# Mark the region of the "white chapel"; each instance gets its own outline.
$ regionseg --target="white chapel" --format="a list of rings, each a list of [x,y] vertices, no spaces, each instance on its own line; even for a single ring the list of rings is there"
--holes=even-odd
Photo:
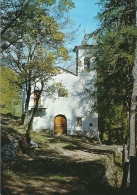
[[[76,55],[76,73],[73,73],[67,70],[60,68],[60,74],[54,76],[52,80],[53,80],[57,83],[62,83],[64,88],[61,87],[56,90],[54,94],[47,94],[44,90],[41,96],[39,104],[40,104],[36,114],[34,118],[32,127],[34,131],[38,131],[43,130],[50,132],[54,134],[79,135],[90,137],[98,137],[98,114],[92,111],[92,108],[96,100],[90,95],[95,89],[94,85],[97,78],[96,71],[93,69],[94,57],[89,56],[89,52],[92,48],[92,45],[88,45],[83,42],[83,44],[79,46],[75,46],[74,51]],[[31,95],[29,106],[29,112],[34,108],[35,100],[35,93]],[[24,112],[26,92],[24,87],[23,94],[23,112]]]

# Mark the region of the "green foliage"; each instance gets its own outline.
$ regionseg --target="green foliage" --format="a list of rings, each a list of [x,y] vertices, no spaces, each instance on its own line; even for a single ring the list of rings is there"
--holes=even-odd
[[[98,89],[97,93],[98,103],[96,107],[99,113],[99,123],[102,140],[104,135],[108,138],[109,143],[116,143],[121,134],[121,139],[120,143],[123,143],[125,138],[128,133],[128,121],[127,114],[130,109],[131,96],[133,80],[132,79],[132,70],[134,63],[134,59],[135,41],[137,37],[137,30],[135,27],[135,11],[136,9],[135,0],[131,1],[125,0],[110,0],[106,1],[99,1],[102,7],[102,11],[98,14],[98,18],[100,21],[100,28],[92,34],[96,40],[96,44],[94,48],[93,54],[95,57],[95,66],[98,75],[98,79],[96,85]],[[115,134],[116,130],[118,132],[116,136]]]
[[[68,12],[71,8],[74,8],[74,3],[70,0],[59,0],[58,6],[60,10],[60,11],[64,11]]]
[[[2,40],[3,38],[2,47],[2,51],[4,51],[16,43],[20,40],[22,40],[23,36],[25,36],[27,40],[28,36],[30,42],[30,36],[33,41],[32,42],[33,44],[36,40],[42,43],[41,34],[44,38],[45,35],[45,45],[50,43],[51,42],[53,43],[49,45],[52,46],[52,47],[56,45],[61,41],[62,41],[64,37],[63,33],[59,32],[60,27],[59,25],[63,23],[65,26],[67,16],[64,17],[64,13],[65,15],[69,10],[70,9],[74,7],[74,3],[70,0],[61,0],[57,1],[53,0],[35,0],[17,1],[13,0],[6,1],[2,0],[1,4],[2,4],[1,8],[2,14],[2,25],[1,23],[2,29]]]
[[[58,96],[61,97],[68,97],[68,90],[64,88],[59,88],[58,92]]]
[[[21,78],[33,80],[37,79],[35,77],[48,76],[52,72],[56,72],[56,70],[53,71],[53,63],[55,64],[56,61],[69,60],[70,58],[68,54],[68,50],[65,47],[65,36],[60,30],[60,25],[59,21],[63,22],[65,17],[63,19],[63,14],[74,6],[71,0],[61,0],[57,3],[54,1],[44,0],[40,0],[31,1],[33,0],[28,0],[22,3],[19,3],[15,10],[14,6],[17,4],[14,1],[13,5],[10,1],[12,9],[5,11],[6,5],[3,9],[4,15],[4,21],[2,24],[3,32],[2,36],[3,40],[3,45],[2,45],[4,64],[5,64],[11,67],[19,74]],[[60,4],[64,8],[60,11],[58,8]],[[13,24],[8,26],[6,20]],[[17,38],[18,41],[13,41],[14,38]],[[10,46],[12,41],[12,52]],[[54,9],[57,11],[53,14]]]
[[[2,0],[2,33],[3,45],[2,43],[3,64],[13,68],[12,69],[25,81],[27,94],[26,98],[25,107],[25,112],[23,113],[22,122],[24,123],[28,115],[28,110],[31,93],[35,92],[35,86],[32,92],[32,85],[36,86],[36,83],[40,81],[41,83],[41,87],[40,92],[37,98],[35,107],[32,114],[30,121],[28,125],[28,131],[30,131],[32,124],[33,119],[35,114],[38,107],[38,101],[42,92],[43,88],[45,84],[52,76],[58,73],[57,67],[56,69],[55,64],[65,60],[69,60],[68,50],[65,47],[66,39],[65,35],[61,30],[63,25],[63,29],[68,22],[67,17],[67,13],[74,5],[71,0],[61,0],[57,1],[51,0],[37,0],[15,1],[10,0],[8,5]],[[10,10],[8,6],[10,4]]]
[[[6,113],[11,113],[15,114],[15,111],[12,109],[15,109],[15,105],[21,106],[21,97],[19,95],[19,91],[20,89],[18,85],[19,83],[17,76],[10,68],[2,66],[1,69],[1,112],[5,114]]]

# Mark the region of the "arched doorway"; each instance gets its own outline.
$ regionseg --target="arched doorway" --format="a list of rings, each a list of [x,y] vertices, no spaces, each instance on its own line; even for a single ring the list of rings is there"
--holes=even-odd
[[[67,120],[65,116],[61,115],[57,115],[54,119],[54,134],[66,134],[67,132]]]

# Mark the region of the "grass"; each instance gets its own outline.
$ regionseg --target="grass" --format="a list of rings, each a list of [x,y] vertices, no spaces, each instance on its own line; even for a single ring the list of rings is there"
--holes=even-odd
[[[13,120],[11,117],[4,116],[2,119],[2,138],[3,140],[2,145],[9,142],[9,138],[12,137],[19,140],[20,148],[19,152],[17,154],[16,158],[11,161],[7,161],[2,163],[2,195],[18,194],[25,195],[38,195],[42,194],[45,195],[64,194],[77,195],[81,194],[85,195],[88,194],[93,195],[98,193],[101,194],[107,194],[117,192],[119,187],[121,183],[121,179],[120,166],[122,161],[119,160],[120,165],[116,165],[114,161],[114,157],[116,156],[116,148],[112,146],[105,146],[93,143],[90,139],[82,137],[64,136],[58,136],[48,135],[43,132],[38,133],[36,132],[31,132],[31,139],[37,143],[41,147],[33,149],[24,150],[23,145],[23,140],[25,133],[25,127],[21,125],[17,118]],[[118,174],[116,175],[116,171]]]
[[[3,169],[3,174],[7,177],[13,177],[14,175],[13,171],[9,170],[10,169],[5,169],[4,171]]]

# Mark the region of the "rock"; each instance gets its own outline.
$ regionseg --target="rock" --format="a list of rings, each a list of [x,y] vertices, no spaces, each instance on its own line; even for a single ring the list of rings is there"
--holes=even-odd
[[[14,144],[15,143],[8,143],[10,144],[6,144],[2,147],[1,151],[2,161],[10,160],[16,157],[17,149]]]
[[[16,153],[18,152],[19,148],[19,141],[14,139],[15,138],[10,137],[10,139],[9,139],[11,142],[2,146],[1,150],[1,154],[2,158],[1,156],[2,161],[5,161],[10,160],[16,157]]]

